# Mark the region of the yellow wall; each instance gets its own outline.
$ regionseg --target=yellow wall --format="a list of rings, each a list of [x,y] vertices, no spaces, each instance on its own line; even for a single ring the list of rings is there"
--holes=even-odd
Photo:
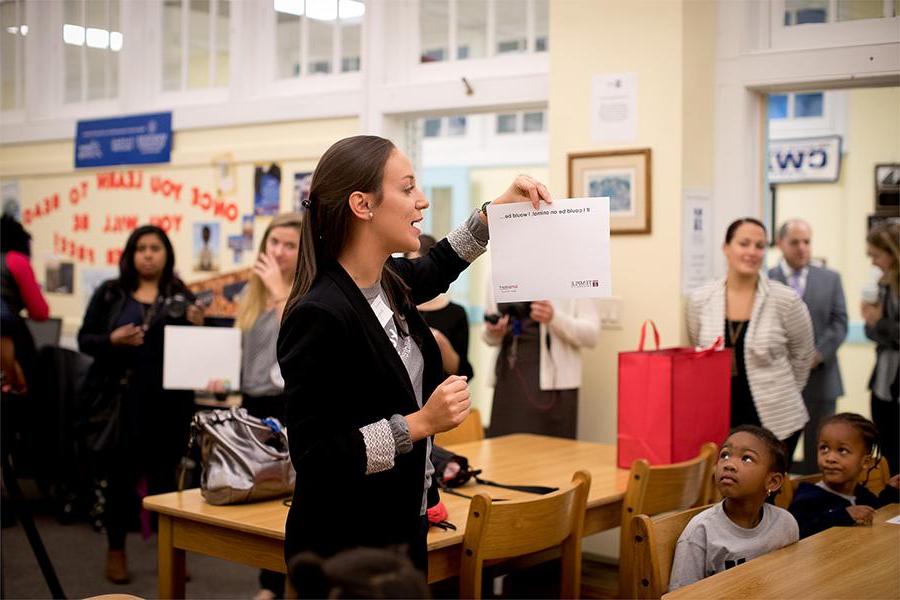
[[[22,209],[27,209],[59,194],[59,208],[26,224],[33,237],[32,261],[38,280],[44,282],[46,262],[58,259],[75,263],[74,294],[47,294],[52,315],[63,317],[69,332],[79,325],[85,307],[81,286],[81,270],[107,266],[107,250],[122,248],[129,232],[103,232],[107,217],[136,215],[140,224],[165,215],[182,218],[180,228],[169,232],[176,254],[176,269],[187,282],[212,276],[193,269],[193,222],[220,222],[219,259],[221,272],[226,272],[252,264],[253,252],[244,252],[241,263],[236,264],[227,245],[227,236],[241,234],[241,215],[253,213],[254,164],[278,161],[282,166],[281,210],[290,210],[294,173],[312,170],[322,152],[337,139],[358,133],[358,119],[340,119],[180,132],[175,134],[171,163],[165,165],[133,166],[73,170],[73,142],[61,142],[0,146],[0,177],[4,181],[19,180]],[[217,181],[213,159],[226,153],[231,154],[235,170],[236,189],[221,196],[224,201],[236,205],[238,218],[232,221],[192,203],[192,187],[216,197]],[[127,173],[142,174],[140,189],[100,189],[98,173]],[[163,178],[183,186],[179,199],[173,194],[167,197],[150,189],[153,178]],[[60,237],[94,251],[94,265],[87,258],[58,256],[58,250],[68,253],[71,245],[59,246]],[[88,214],[89,230],[75,230],[75,215]],[[260,217],[255,220],[255,247],[268,219]],[[69,194],[73,187],[79,190],[77,205],[72,203]]]
[[[634,349],[642,320],[652,318],[660,329],[664,346],[675,346],[685,341],[681,288],[681,226],[682,192],[685,187],[712,188],[712,150],[713,58],[715,39],[715,10],[713,2],[569,0],[550,3],[550,89],[549,112],[550,152],[550,184],[553,194],[566,195],[568,153],[646,147],[652,149],[652,235],[612,236],[611,247],[613,294],[623,300],[622,330],[602,330],[598,347],[584,353],[585,365],[579,410],[579,439],[615,444],[617,427],[617,355],[621,351]],[[636,72],[638,95],[637,140],[621,147],[591,142],[590,102],[591,79],[595,74]],[[590,539],[585,548],[604,555],[615,555],[618,530]]]
[[[776,215],[779,224],[790,217],[802,217],[810,223],[813,231],[813,257],[825,259],[828,267],[841,273],[851,325],[861,326],[860,307],[862,287],[872,280],[872,267],[865,254],[866,217],[874,211],[874,164],[900,161],[900,87],[851,90],[847,91],[847,136],[839,180],[832,184],[783,184],[778,186]],[[838,409],[870,415],[868,380],[874,365],[874,344],[866,341],[844,344],[838,352],[846,395],[838,402]],[[769,265],[775,265],[781,258],[777,250],[768,255]]]

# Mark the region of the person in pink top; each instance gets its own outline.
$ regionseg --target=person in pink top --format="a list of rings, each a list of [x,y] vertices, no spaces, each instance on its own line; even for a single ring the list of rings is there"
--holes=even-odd
[[[34,342],[21,314],[26,310],[29,318],[38,321],[49,319],[49,307],[36,280],[30,261],[30,243],[31,237],[19,222],[9,215],[3,215],[0,219],[0,296],[2,300],[2,322],[0,326],[0,336],[2,340],[2,368],[4,389],[24,391],[35,367],[36,353]]]

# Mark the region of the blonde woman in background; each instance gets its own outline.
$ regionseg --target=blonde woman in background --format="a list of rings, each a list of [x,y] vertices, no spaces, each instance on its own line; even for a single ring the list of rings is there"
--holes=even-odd
[[[877,299],[864,299],[861,309],[865,324],[865,335],[876,343],[876,364],[870,380],[872,420],[879,429],[882,455],[887,458],[892,476],[897,474],[900,467],[900,445],[898,433],[900,417],[900,324],[900,244],[900,224],[894,222],[879,224],[872,228],[867,237],[867,253],[873,264],[881,270]]]
[[[248,282],[239,299],[236,326],[242,330],[242,360],[241,389],[243,397],[243,405],[251,415],[263,418],[273,416],[282,421],[284,412],[283,383],[277,364],[276,345],[283,311],[290,292],[297,267],[302,219],[299,213],[286,213],[275,217],[266,229],[260,244],[259,253]]]

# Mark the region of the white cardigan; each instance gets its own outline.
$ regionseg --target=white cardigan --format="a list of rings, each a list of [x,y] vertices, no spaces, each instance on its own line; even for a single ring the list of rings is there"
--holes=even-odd
[[[806,305],[790,287],[760,275],[750,321],[744,343],[744,363],[753,400],[762,425],[783,440],[804,426],[809,419],[801,394],[808,378],[815,350],[812,324]],[[717,337],[725,335],[725,278],[707,284],[691,293],[687,306],[687,324],[691,343],[696,346],[709,346]]]
[[[595,301],[591,299],[550,300],[555,313],[549,324],[539,324],[540,336],[540,390],[560,390],[581,388],[582,372],[581,347],[595,347],[599,331],[599,321]],[[488,284],[487,289],[486,314],[498,313],[498,309],[493,294],[492,286]],[[497,346],[502,342],[503,336],[490,335],[486,327],[483,331],[483,340],[490,345]],[[550,340],[550,349],[546,348],[548,335]],[[491,384],[494,384],[493,369],[491,375]]]

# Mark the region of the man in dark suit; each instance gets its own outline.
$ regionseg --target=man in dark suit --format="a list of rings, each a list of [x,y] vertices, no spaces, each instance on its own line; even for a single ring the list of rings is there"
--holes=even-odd
[[[811,228],[805,221],[793,219],[783,223],[778,232],[778,245],[782,252],[783,257],[778,266],[769,270],[769,278],[785,283],[794,289],[807,305],[813,325],[816,349],[812,370],[807,384],[803,391],[803,396],[810,418],[804,429],[804,458],[802,462],[795,462],[793,470],[803,474],[817,473],[817,435],[819,424],[823,419],[835,414],[836,399],[844,393],[836,353],[847,334],[847,315],[844,295],[840,275],[835,271],[810,265]]]

